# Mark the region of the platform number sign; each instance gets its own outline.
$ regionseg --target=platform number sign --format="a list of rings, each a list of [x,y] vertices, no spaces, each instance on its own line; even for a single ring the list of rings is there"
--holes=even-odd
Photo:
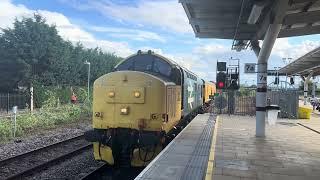
[[[266,73],[262,73],[258,75],[258,83],[267,83],[267,74]]]
[[[247,73],[256,73],[255,69],[256,65],[255,63],[245,63],[245,68],[244,72]]]

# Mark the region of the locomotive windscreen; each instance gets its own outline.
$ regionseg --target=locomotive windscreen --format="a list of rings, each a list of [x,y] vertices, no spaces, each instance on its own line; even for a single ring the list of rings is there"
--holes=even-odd
[[[130,70],[135,71],[139,71],[157,75],[160,75],[166,77],[170,79],[171,72],[173,67],[167,62],[159,57],[153,55],[147,54],[139,54],[141,55],[136,55],[131,57],[124,61],[116,67],[116,71]]]

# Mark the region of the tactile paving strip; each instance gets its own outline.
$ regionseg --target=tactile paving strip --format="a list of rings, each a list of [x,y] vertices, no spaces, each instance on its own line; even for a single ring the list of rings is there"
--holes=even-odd
[[[167,180],[189,180],[203,179],[205,175],[206,170],[209,157],[210,149],[216,116],[212,114],[206,114],[202,115],[198,115],[174,140],[166,149],[164,149],[148,167],[146,167],[144,171],[140,173],[136,180],[148,179]]]
[[[210,116],[202,133],[194,151],[191,156],[191,158],[188,163],[181,178],[181,179],[186,180],[190,180],[203,179],[205,175],[207,165],[209,158],[210,149],[214,127],[216,117],[214,115],[210,115]]]

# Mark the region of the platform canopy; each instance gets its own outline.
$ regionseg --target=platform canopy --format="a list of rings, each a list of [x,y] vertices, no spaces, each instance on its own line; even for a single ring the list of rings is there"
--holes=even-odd
[[[310,74],[312,72],[314,77],[315,76],[320,75],[320,47],[317,48],[306,54],[295,60],[279,70],[280,73],[290,75],[299,75],[306,76]]]
[[[236,50],[241,50],[246,48],[251,42],[247,40],[262,40],[264,37],[270,22],[277,21],[277,16],[273,16],[278,10],[278,4],[280,0],[180,0],[180,1],[187,15],[196,37],[203,38],[233,39],[234,41],[232,48]],[[314,0],[289,0],[289,6],[282,11],[286,11],[284,17],[278,20],[282,26],[277,38],[315,34],[320,33],[320,1]]]

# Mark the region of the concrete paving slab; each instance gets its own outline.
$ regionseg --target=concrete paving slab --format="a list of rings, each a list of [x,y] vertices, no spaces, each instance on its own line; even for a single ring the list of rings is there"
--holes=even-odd
[[[218,119],[217,138],[215,144],[215,163],[213,169],[217,169],[217,173],[213,170],[213,179],[217,180],[232,179],[255,179],[260,180],[279,179],[283,180],[290,179],[295,180],[320,179],[320,171],[315,168],[320,167],[320,135],[314,132],[296,124],[298,122],[307,124],[312,127],[320,127],[320,119],[312,119],[308,121],[304,120],[290,120],[280,119],[275,126],[266,125],[266,138],[259,138],[255,137],[255,117],[243,116],[235,116],[221,115]]]

